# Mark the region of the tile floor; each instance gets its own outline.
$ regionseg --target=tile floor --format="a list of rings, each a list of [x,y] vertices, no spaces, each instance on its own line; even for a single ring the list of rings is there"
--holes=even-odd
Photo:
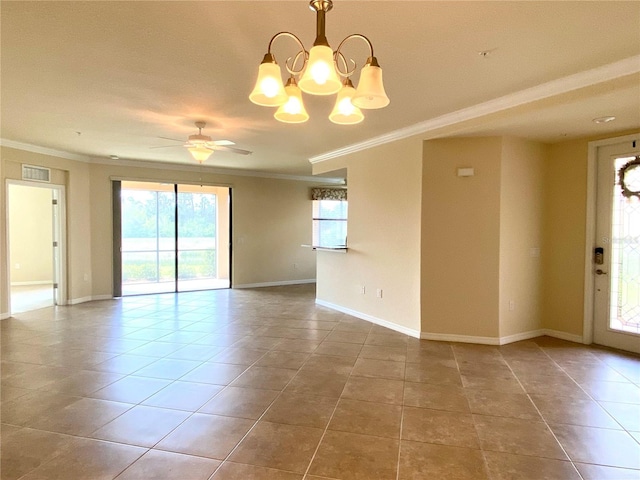
[[[56,479],[268,480],[377,479],[607,480],[640,479],[640,358],[610,350],[588,347],[544,337],[500,347],[421,341],[315,305],[313,285],[145,296],[39,310],[1,322],[2,387],[1,478],[31,480]]]

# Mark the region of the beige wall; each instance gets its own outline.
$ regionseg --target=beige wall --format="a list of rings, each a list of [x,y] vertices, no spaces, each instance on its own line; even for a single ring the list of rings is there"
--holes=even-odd
[[[499,294],[500,187],[502,142],[500,138],[459,138],[424,141],[422,189],[422,286],[421,290],[422,310],[422,331],[427,333],[490,337],[498,337]],[[474,177],[457,177],[457,168],[474,167]]]
[[[181,183],[224,185],[232,187],[233,217],[233,263],[232,280],[234,285],[248,285],[277,282],[292,282],[315,279],[315,251],[300,246],[311,241],[311,203],[309,193],[312,183],[301,181],[215,174],[193,168],[148,168],[93,164],[3,147],[0,151],[1,179],[0,194],[0,246],[3,252],[0,264],[2,275],[0,287],[0,314],[8,314],[8,267],[6,259],[6,232],[5,179],[20,179],[22,162],[52,168],[52,183],[65,185],[67,217],[68,296],[72,301],[85,300],[95,297],[111,296],[112,291],[112,250],[111,177],[134,180],[169,181]]]
[[[548,147],[540,143],[507,137],[502,139],[501,189],[500,200],[500,286],[500,337],[504,337],[542,329],[542,306],[543,302],[542,289],[542,256],[547,254],[547,250],[542,251],[544,188],[544,169],[548,153]]]
[[[13,184],[9,186],[9,220],[10,274],[11,284],[53,283],[53,276],[52,193],[51,189],[26,186]]]
[[[318,272],[317,295],[318,299],[378,320],[389,322],[419,332],[420,327],[420,251],[421,141],[417,139],[407,139],[343,157],[339,162],[332,162],[330,168],[342,168],[346,166],[348,170],[348,250],[346,254],[327,252],[318,252]],[[314,168],[314,173],[326,172],[327,165],[317,164]],[[382,299],[376,296],[376,289],[382,289]],[[361,286],[365,286],[365,295],[360,293]]]

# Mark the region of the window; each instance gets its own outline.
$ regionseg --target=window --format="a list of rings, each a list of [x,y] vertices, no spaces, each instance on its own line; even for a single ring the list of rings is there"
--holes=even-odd
[[[346,200],[313,200],[313,245],[323,247],[346,247],[347,241],[347,218],[348,202]]]

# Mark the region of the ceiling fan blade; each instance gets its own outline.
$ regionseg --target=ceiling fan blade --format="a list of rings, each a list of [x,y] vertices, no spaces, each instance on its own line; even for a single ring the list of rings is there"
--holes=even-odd
[[[169,148],[183,147],[181,146],[185,146],[181,143],[181,144],[174,145],[170,145],[158,146],[148,147],[151,149]]]
[[[218,146],[216,145],[214,149],[214,150],[227,151],[238,154],[243,155],[249,155],[253,153],[252,151],[245,150],[233,147],[227,146]]]
[[[211,143],[217,146],[226,146],[235,145],[235,142],[233,142],[229,140],[215,140],[217,141],[212,141]]]
[[[168,140],[181,143],[181,144],[184,143],[184,140],[181,140],[167,137],[159,136],[156,138],[165,139],[163,140]]]

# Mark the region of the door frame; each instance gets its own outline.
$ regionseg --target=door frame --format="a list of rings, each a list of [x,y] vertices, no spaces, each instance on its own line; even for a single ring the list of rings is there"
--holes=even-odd
[[[586,227],[585,234],[584,295],[583,344],[593,344],[593,336],[595,316],[594,306],[595,294],[595,279],[593,273],[593,253],[596,246],[596,216],[597,194],[597,161],[599,148],[634,140],[640,141],[640,132],[632,134],[589,142],[588,146],[587,169]]]
[[[59,266],[57,274],[58,278],[58,286],[57,297],[54,301],[54,305],[62,306],[68,304],[67,287],[67,233],[66,210],[66,189],[65,185],[54,184],[11,179],[6,179],[5,194],[6,236],[6,272],[7,284],[9,289],[8,294],[8,309],[9,315],[12,315],[11,302],[11,257],[10,234],[11,222],[9,209],[10,207],[10,185],[19,185],[40,188],[44,188],[57,191],[59,196],[58,201],[59,212],[58,221],[58,226],[60,235],[59,244]]]

